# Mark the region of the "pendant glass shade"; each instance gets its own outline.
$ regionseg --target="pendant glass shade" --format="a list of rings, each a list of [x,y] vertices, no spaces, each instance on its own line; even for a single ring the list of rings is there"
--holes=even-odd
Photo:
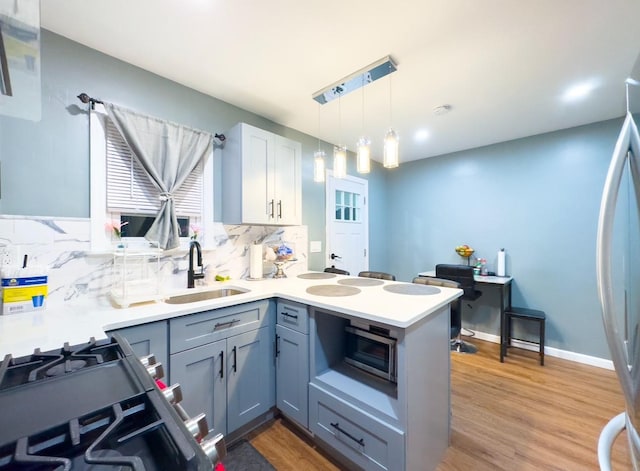
[[[346,175],[347,159],[346,148],[343,146],[335,146],[334,149],[333,172],[333,176],[336,178],[344,178]]]
[[[387,133],[384,139],[384,147],[383,164],[385,168],[394,168],[399,166],[399,140],[398,136],[394,130],[390,129]]]
[[[356,161],[357,165],[357,172],[363,174],[370,173],[370,146],[371,142],[368,138],[363,136],[358,140],[357,145],[357,157]]]
[[[314,153],[314,182],[325,182],[325,151],[319,150]]]

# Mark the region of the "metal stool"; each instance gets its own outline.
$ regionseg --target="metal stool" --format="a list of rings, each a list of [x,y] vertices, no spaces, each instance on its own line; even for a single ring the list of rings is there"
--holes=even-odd
[[[502,363],[504,356],[507,356],[507,349],[512,347],[511,340],[529,341],[529,340],[514,338],[512,336],[512,319],[519,319],[536,322],[539,324],[539,342],[531,342],[539,345],[540,365],[544,365],[545,326],[546,315],[544,311],[526,308],[516,307],[510,307],[504,313],[506,325],[505,328],[506,338],[506,342],[501,342],[501,354],[500,358]]]

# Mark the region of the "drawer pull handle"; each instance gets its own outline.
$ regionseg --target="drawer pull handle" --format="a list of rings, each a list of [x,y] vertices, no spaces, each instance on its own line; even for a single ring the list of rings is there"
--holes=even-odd
[[[298,319],[298,315],[296,314],[290,314],[286,312],[281,312],[281,315],[287,317],[295,319]]]
[[[356,438],[352,435],[341,428],[340,427],[338,422],[334,423],[330,423],[330,425],[343,434],[363,447],[365,446],[364,439],[358,439]]]
[[[224,377],[224,352],[225,351],[221,350],[219,355],[221,360],[220,363],[220,371],[219,369],[220,378],[223,379]]]
[[[224,327],[225,328],[231,327],[234,324],[240,322],[240,320],[238,319],[232,319],[232,320],[225,322],[220,323],[216,323],[214,327],[214,331],[220,329]]]

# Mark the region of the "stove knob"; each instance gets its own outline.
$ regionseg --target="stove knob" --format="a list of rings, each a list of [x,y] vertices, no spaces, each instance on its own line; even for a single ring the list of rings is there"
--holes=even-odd
[[[200,444],[205,453],[210,459],[213,464],[215,464],[226,456],[227,452],[223,434],[218,434],[211,439],[209,439],[201,442]]]
[[[194,438],[199,441],[207,435],[209,431],[205,413],[202,413],[198,415],[185,421],[185,425]]]
[[[182,401],[183,397],[180,385],[177,383],[167,387],[161,391],[169,403],[173,405],[178,403]]]
[[[140,362],[146,367],[145,368],[149,366],[157,363],[154,353],[149,355],[145,356],[139,358]]]
[[[161,363],[154,363],[156,364],[151,364],[146,367],[147,371],[152,378],[155,379],[160,379],[164,377],[164,371],[163,367]]]

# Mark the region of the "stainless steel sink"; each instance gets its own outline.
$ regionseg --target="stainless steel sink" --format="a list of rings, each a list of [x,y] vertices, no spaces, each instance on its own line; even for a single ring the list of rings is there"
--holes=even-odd
[[[249,290],[241,288],[233,287],[234,288],[222,288],[179,295],[169,297],[164,301],[169,304],[182,304],[214,299],[241,294],[249,292]]]

